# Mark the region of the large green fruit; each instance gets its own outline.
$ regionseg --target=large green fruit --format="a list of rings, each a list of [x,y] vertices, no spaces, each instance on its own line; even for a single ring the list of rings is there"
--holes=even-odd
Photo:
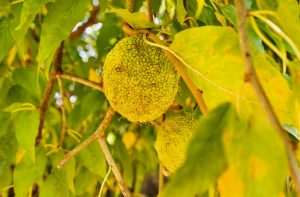
[[[136,35],[134,36],[126,37],[117,43],[116,45],[108,54],[105,61],[103,71],[103,76],[104,92],[112,107],[118,112],[132,122],[146,122],[154,120],[164,113],[173,102],[178,89],[178,75],[173,66],[160,48],[149,45],[144,42],[143,35]]]
[[[156,141],[155,144],[155,148],[158,154],[158,157],[161,163],[169,172],[174,173],[183,163],[186,157],[186,150],[189,142],[194,134],[199,121],[194,116],[194,110],[182,110],[180,111],[172,111],[167,113],[164,121],[159,127],[157,131]]]

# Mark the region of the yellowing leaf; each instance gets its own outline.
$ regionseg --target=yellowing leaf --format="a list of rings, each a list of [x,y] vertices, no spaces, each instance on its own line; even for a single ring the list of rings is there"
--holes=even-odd
[[[123,135],[122,140],[127,150],[131,148],[134,144],[136,140],[136,137],[133,131],[129,131],[127,132]]]
[[[244,184],[240,178],[238,174],[234,169],[230,168],[226,170],[218,180],[218,187],[220,194],[221,197],[231,197],[235,196],[242,197],[244,196],[244,189],[245,185]]]
[[[213,109],[222,102],[229,102],[234,103],[239,110],[238,111],[246,117],[257,111],[264,113],[253,89],[249,82],[244,82],[244,62],[241,53],[237,33],[230,27],[208,26],[187,29],[176,34],[173,42],[170,47],[179,59],[186,67],[188,74],[198,88],[202,90],[204,99],[209,109]],[[282,123],[294,124],[295,120],[293,118],[294,115],[290,106],[290,101],[293,95],[286,81],[278,70],[274,66],[276,63],[266,55],[253,51],[253,58],[257,73],[266,93]]]
[[[100,78],[96,71],[97,70],[95,70],[91,68],[89,70],[89,78],[88,76],[89,80],[99,83],[100,82]]]

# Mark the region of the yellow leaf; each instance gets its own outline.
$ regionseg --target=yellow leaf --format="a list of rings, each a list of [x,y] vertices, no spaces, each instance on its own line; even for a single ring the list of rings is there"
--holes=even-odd
[[[100,82],[99,77],[99,76],[96,71],[97,70],[92,69],[89,69],[89,77],[88,75],[89,80],[99,83]]]
[[[122,140],[125,145],[126,149],[130,149],[134,144],[136,140],[136,137],[133,131],[129,131],[127,132],[126,132],[123,136]]]
[[[245,188],[244,184],[240,179],[240,178],[232,168],[228,168],[218,180],[218,187],[220,194],[221,197],[231,197],[236,196],[243,197],[244,195],[244,188]]]

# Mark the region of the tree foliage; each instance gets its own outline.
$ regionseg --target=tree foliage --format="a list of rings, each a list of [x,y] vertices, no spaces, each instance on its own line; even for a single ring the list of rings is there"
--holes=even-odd
[[[57,166],[68,153],[91,136],[95,136],[107,143],[109,150],[126,186],[133,196],[157,196],[167,197],[186,196],[250,196],[297,196],[297,175],[291,168],[292,158],[300,159],[300,154],[298,150],[300,121],[300,8],[298,0],[243,0],[247,11],[247,30],[252,60],[258,77],[285,134],[279,136],[265,113],[265,109],[245,73],[245,62],[239,40],[240,30],[236,4],[230,0],[78,0],[0,0],[0,196],[80,197],[93,196],[120,196],[124,193],[117,175],[101,143],[94,139],[58,170]],[[135,34],[143,34],[143,41],[149,45],[162,48],[180,75],[179,90],[173,103],[168,110],[188,109],[193,111],[199,123],[185,153],[185,161],[175,173],[169,173],[160,163],[154,147],[157,129],[164,118],[164,114],[156,120],[144,123],[131,122],[117,112],[102,135],[95,132],[111,108],[103,91],[102,74],[104,62],[107,55],[119,40]],[[293,148],[293,155],[288,155],[286,143]]]

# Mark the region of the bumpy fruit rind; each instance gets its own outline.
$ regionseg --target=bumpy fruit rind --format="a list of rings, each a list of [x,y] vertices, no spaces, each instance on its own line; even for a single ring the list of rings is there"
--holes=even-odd
[[[194,110],[182,110],[180,111],[172,111],[167,113],[164,122],[158,127],[155,145],[156,152],[157,150],[158,157],[161,163],[169,172],[174,173],[183,163],[186,157],[186,150],[189,142],[193,136],[197,127],[199,120],[194,117]]]
[[[160,48],[152,46],[144,42],[143,35],[136,35],[134,36],[127,37],[118,42],[114,48],[108,54],[105,61],[103,71],[103,76],[104,92],[112,107],[118,112],[132,122],[146,122],[154,120],[167,110],[174,100],[178,89],[178,75],[173,66]]]

